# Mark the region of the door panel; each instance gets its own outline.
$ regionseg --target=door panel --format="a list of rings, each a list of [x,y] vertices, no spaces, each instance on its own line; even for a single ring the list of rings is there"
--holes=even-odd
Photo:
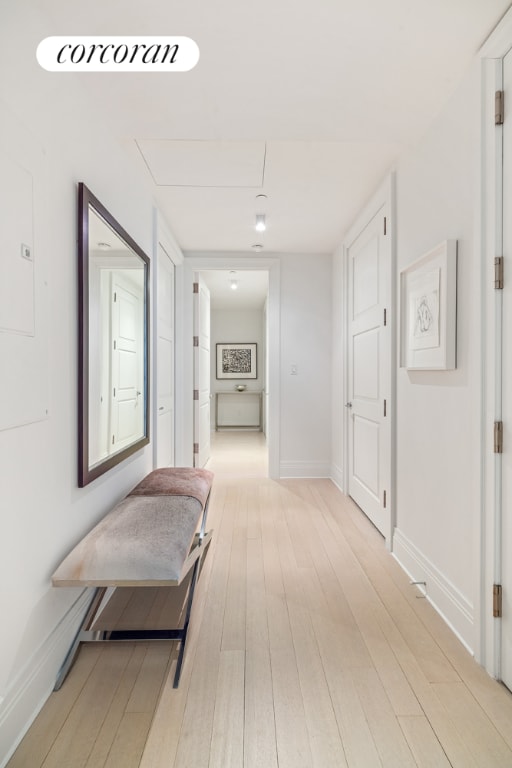
[[[391,263],[391,248],[384,231],[384,206],[364,226],[348,248],[348,349],[349,353],[348,400],[349,413],[348,424],[348,492],[374,524],[386,536],[390,536],[390,513],[384,502],[384,490],[389,495],[391,458],[391,435],[388,410],[391,388],[391,339],[389,326],[384,324],[384,310],[390,307]],[[386,416],[383,408],[386,399]]]
[[[354,416],[353,439],[353,482],[359,484],[364,492],[371,495],[375,501],[379,502],[379,453],[376,449],[379,441],[379,425],[372,420],[359,416]]]
[[[379,328],[370,328],[370,329],[353,337],[353,375],[354,379],[353,384],[353,397],[374,401],[378,400],[379,394]]]

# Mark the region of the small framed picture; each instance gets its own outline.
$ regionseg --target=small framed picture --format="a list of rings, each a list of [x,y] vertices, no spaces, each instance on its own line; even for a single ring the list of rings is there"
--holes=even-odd
[[[456,368],[457,268],[457,240],[446,240],[401,271],[401,298],[400,302],[401,322],[401,366],[411,370],[448,370]]]
[[[216,343],[216,375],[217,379],[257,379],[257,343]]]

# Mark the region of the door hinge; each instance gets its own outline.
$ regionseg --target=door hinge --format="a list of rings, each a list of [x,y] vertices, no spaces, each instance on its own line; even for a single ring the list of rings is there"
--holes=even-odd
[[[193,293],[195,294],[199,293],[199,284],[198,282],[194,282],[193,285]]]
[[[387,415],[387,401],[388,400],[384,399],[384,403],[383,414],[385,418]]]
[[[502,125],[504,122],[504,91],[499,90],[495,92],[495,125]]]
[[[198,443],[194,443],[193,448],[193,452],[194,454],[198,454],[199,452],[199,445]]]
[[[494,262],[494,289],[504,289],[504,260],[503,256],[500,257],[495,257]]]
[[[193,392],[193,399],[196,400],[194,401],[199,400],[199,391],[198,389],[194,389]]]
[[[117,294],[118,293],[114,292],[113,297],[113,302],[116,303],[117,301]]]
[[[116,395],[116,389],[114,386],[113,391],[113,396],[115,399]]]
[[[113,342],[113,349],[116,350],[117,348],[117,344],[115,339]]]
[[[494,453],[499,454],[503,453],[503,421],[495,421],[494,424]]]
[[[112,435],[112,445],[116,444],[115,443],[115,435]]]
[[[388,491],[384,490],[383,495],[383,508],[386,509],[387,507],[387,492]]]
[[[387,309],[385,308],[383,312],[383,325],[386,326],[387,326]]]
[[[383,234],[386,235],[387,233],[387,217],[384,217],[383,230]]]
[[[199,345],[199,338],[198,336],[194,336],[193,339],[193,345],[194,347],[198,347]]]
[[[502,618],[502,585],[494,584],[493,587],[493,618]]]

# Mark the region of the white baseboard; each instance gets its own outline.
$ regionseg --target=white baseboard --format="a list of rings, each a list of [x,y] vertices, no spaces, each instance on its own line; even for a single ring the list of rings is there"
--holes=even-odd
[[[305,462],[298,461],[296,462],[280,462],[280,466],[279,477],[283,479],[290,478],[331,478],[331,468],[328,463],[320,462]]]
[[[400,530],[395,528],[393,539],[393,556],[413,581],[426,581],[426,598],[449,626],[470,653],[474,654],[474,612],[473,607],[470,603],[460,592],[437,568]]]
[[[67,613],[11,683],[4,697],[0,702],[0,768],[4,768],[10,758],[52,691],[60,668],[73,640],[90,601],[91,591],[86,589],[74,603]]]
[[[330,470],[330,477],[333,482],[342,493],[344,493],[344,485],[343,472],[341,468],[333,464]]]

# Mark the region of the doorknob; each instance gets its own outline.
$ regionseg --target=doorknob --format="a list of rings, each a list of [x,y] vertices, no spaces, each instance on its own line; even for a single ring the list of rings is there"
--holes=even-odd
[[[345,405],[345,407],[350,409],[351,407],[352,409],[352,402],[347,402]]]

